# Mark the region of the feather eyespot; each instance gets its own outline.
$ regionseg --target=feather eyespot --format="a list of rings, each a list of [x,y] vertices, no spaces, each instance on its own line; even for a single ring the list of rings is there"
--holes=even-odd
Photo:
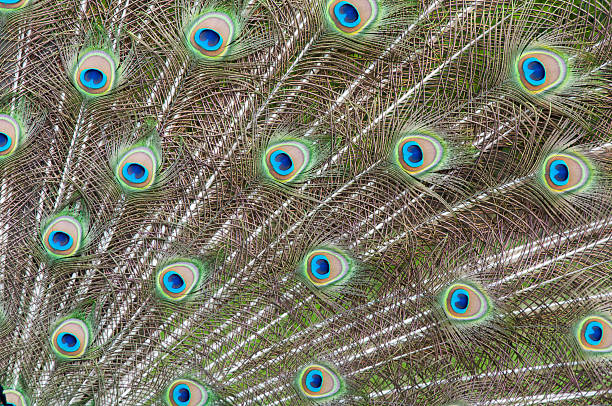
[[[318,249],[311,252],[306,258],[305,263],[306,277],[314,286],[321,287],[331,285],[340,281],[349,273],[350,267],[348,259],[341,254],[327,249]]]
[[[48,225],[43,233],[43,244],[48,252],[53,255],[59,257],[66,257],[74,255],[80,247],[82,236],[82,226],[74,217],[68,216],[60,216],[55,219]]]
[[[30,0],[0,0],[0,10],[6,11],[10,11],[19,9],[24,7],[28,4]]]
[[[8,115],[0,114],[0,158],[12,155],[19,144],[21,133],[21,128],[15,119]]]
[[[200,16],[192,25],[188,33],[188,42],[197,55],[202,57],[213,58],[223,56],[228,50],[234,34],[234,24],[231,18],[227,14],[218,12],[212,12]]]
[[[519,79],[523,86],[531,93],[539,93],[556,87],[564,81],[567,75],[567,65],[564,59],[559,55],[551,50],[536,50],[525,53],[517,60],[517,67]]]
[[[547,158],[545,162],[544,173],[544,178],[549,189],[555,192],[560,193],[577,190],[585,185],[589,179],[589,169],[586,163],[580,159],[574,156],[566,154],[556,154]]]
[[[398,143],[396,148],[397,160],[401,168],[408,173],[415,176],[423,173],[433,168],[441,162],[444,151],[441,143],[434,137],[426,135],[411,135],[401,139]]]
[[[207,404],[209,399],[208,393],[204,386],[195,381],[188,379],[177,379],[169,387],[166,396],[167,403],[172,406],[203,406]]]
[[[89,332],[85,323],[79,319],[73,318],[64,321],[55,329],[51,337],[51,343],[52,347],[57,354],[64,358],[80,358],[85,352],[89,343]]]
[[[310,156],[310,151],[304,144],[291,141],[277,144],[267,150],[264,159],[264,165],[269,175],[274,179],[281,182],[287,182],[292,180],[302,172],[309,162]]]
[[[346,34],[355,34],[361,31],[373,21],[377,15],[378,9],[376,2],[373,0],[333,0],[328,3],[327,11],[328,15],[336,29]]]
[[[184,299],[197,285],[199,278],[199,272],[198,268],[195,264],[188,262],[176,262],[166,266],[158,272],[156,282],[158,290],[163,297],[170,300],[177,301]]]
[[[77,89],[86,95],[91,96],[99,96],[108,93],[114,85],[116,72],[116,65],[114,59],[105,51],[98,50],[88,52],[79,59],[74,74],[73,80]]]
[[[588,316],[579,323],[577,331],[577,338],[583,350],[592,352],[603,353],[612,352],[612,323],[608,320],[599,316]]]
[[[475,321],[481,319],[488,312],[488,301],[484,294],[475,288],[462,283],[458,283],[451,286],[445,291],[444,298],[444,310],[449,318],[460,321]]]
[[[313,399],[322,399],[331,397],[337,394],[341,388],[341,382],[339,378],[331,369],[319,364],[313,364],[302,369],[298,376],[298,385],[301,392],[304,396]]]
[[[4,394],[6,398],[7,402],[7,406],[27,406],[27,402],[23,394],[16,390],[10,389],[8,390],[4,390]]]
[[[116,176],[124,187],[133,190],[144,190],[151,186],[155,179],[155,174],[157,167],[157,158],[153,151],[147,147],[137,147],[125,152],[120,159],[116,169]]]

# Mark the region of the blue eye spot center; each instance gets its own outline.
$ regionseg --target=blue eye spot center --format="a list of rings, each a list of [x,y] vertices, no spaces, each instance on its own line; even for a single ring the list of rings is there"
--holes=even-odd
[[[146,171],[144,167],[142,165],[134,163],[132,163],[128,165],[128,169],[127,170],[128,174],[133,176],[136,179],[140,179],[144,176]]]
[[[183,279],[179,276],[175,274],[172,274],[169,278],[169,280],[171,284],[174,289],[177,289],[183,286],[185,284],[184,283]]]
[[[334,8],[334,13],[336,18],[340,24],[348,28],[352,28],[358,25],[361,21],[359,12],[355,6],[346,1],[340,1]]]
[[[58,335],[57,339],[57,343],[62,350],[70,352],[73,352],[78,349],[79,345],[80,345],[79,340],[73,333],[63,332]]]
[[[424,159],[423,155],[423,151],[421,147],[417,142],[413,141],[409,141],[403,145],[402,150],[403,159],[406,164],[411,167],[416,168],[423,165]]]
[[[104,77],[103,73],[100,70],[91,68],[92,69],[87,69],[85,72],[84,77],[86,81],[91,82],[97,85],[97,84],[101,83]]]
[[[173,393],[173,398],[175,402],[182,406],[185,406],[189,404],[189,401],[191,397],[190,391],[189,387],[185,384],[179,384],[174,388]]]
[[[49,237],[49,242],[52,248],[60,251],[69,249],[72,245],[72,237],[68,233],[61,231],[52,231]]]
[[[556,174],[553,176],[559,181],[563,181],[567,180],[569,174],[568,173],[568,169],[566,165],[559,164],[555,166],[555,170]]]
[[[4,152],[10,148],[12,143],[10,138],[9,135],[3,132],[0,132],[0,152]]]
[[[273,168],[279,175],[284,176],[289,175],[294,169],[294,165],[290,155],[285,152],[281,150],[277,150],[272,153],[270,157],[270,162]]]
[[[92,89],[99,89],[103,87],[106,83],[107,79],[106,75],[101,70],[94,68],[89,68],[81,71],[80,78],[82,84],[86,87]]]
[[[329,265],[328,261],[323,259],[320,259],[316,261],[316,265],[317,265],[315,272],[316,272],[321,275],[323,275],[329,272]]]
[[[601,341],[603,337],[603,327],[601,323],[597,321],[591,321],[587,326],[585,332],[586,339],[589,344],[594,345],[598,345]]]
[[[523,63],[523,69],[525,77],[528,83],[534,86],[540,86],[545,82],[546,78],[546,70],[544,66],[541,61],[534,57],[531,57],[526,59]]]
[[[359,17],[359,14],[356,8],[350,4],[346,3],[341,6],[339,10],[341,15],[344,15],[344,21],[351,23],[355,22]]]
[[[569,176],[568,170],[566,165],[558,164],[560,165],[555,165],[555,177],[558,181],[562,182],[568,178]]]
[[[223,41],[221,35],[213,29],[204,28],[197,31],[195,37],[195,42],[201,47],[207,51],[214,51],[218,50],[221,46]]]
[[[190,398],[190,394],[188,390],[186,389],[180,389],[178,398],[179,400],[184,402],[189,400]]]
[[[317,392],[321,390],[323,377],[320,371],[315,370],[308,372],[306,379],[306,385],[309,390],[313,392]]]
[[[129,182],[136,184],[138,184],[146,182],[148,178],[148,171],[146,167],[138,163],[132,162],[127,162],[123,167],[122,173],[124,178]]]
[[[65,334],[64,334],[61,340],[67,347],[71,348],[75,346],[76,346],[77,340],[75,336],[71,334],[67,333]]]
[[[545,69],[541,62],[537,61],[533,61],[528,64],[528,68],[532,71],[530,78],[536,81],[538,81],[544,78],[545,76]]]
[[[318,279],[324,279],[330,276],[330,266],[329,262],[325,256],[321,255],[317,255],[312,258],[311,263],[311,267],[313,275]]]
[[[556,160],[551,163],[550,168],[550,176],[551,180],[554,184],[558,186],[562,186],[568,183],[569,179],[569,169],[567,165],[564,161],[560,160]]]
[[[209,46],[215,46],[221,39],[220,35],[216,32],[213,30],[209,29],[206,29],[202,30],[199,37],[202,42],[207,41]]]
[[[463,309],[467,308],[468,300],[468,296],[464,294],[459,294],[457,295],[457,299],[455,302],[455,306],[457,306],[459,308]]]
[[[469,294],[466,290],[462,289],[458,289],[453,292],[451,299],[451,305],[454,311],[458,313],[463,313],[467,310],[469,303]]]
[[[288,169],[292,166],[292,161],[288,154],[284,153],[280,153],[275,157],[275,161],[279,163],[278,168],[283,171],[284,171]]]
[[[412,162],[415,163],[422,161],[423,157],[422,149],[418,146],[416,145],[412,145],[408,147],[408,151],[410,155],[408,159]]]
[[[69,236],[66,233],[62,232],[56,232],[52,240],[53,240],[53,242],[62,246],[66,245],[67,244],[69,240]]]
[[[164,284],[167,290],[173,293],[179,293],[184,290],[186,285],[184,280],[182,276],[177,273],[173,271],[170,271],[165,274],[163,278]]]
[[[7,145],[8,143],[9,145],[9,139],[8,135],[2,132],[0,132],[0,150],[4,150]]]

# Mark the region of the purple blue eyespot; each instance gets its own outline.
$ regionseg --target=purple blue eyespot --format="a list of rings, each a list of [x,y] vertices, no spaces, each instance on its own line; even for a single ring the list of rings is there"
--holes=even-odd
[[[112,56],[108,53],[102,50],[95,50],[88,52],[79,59],[75,68],[73,80],[77,89],[87,96],[96,97],[107,93],[114,87],[116,72],[116,64]]]
[[[377,4],[375,0],[333,0],[328,3],[327,10],[328,17],[334,27],[343,34],[353,35],[358,33],[367,27],[373,22],[377,15],[378,9]]]

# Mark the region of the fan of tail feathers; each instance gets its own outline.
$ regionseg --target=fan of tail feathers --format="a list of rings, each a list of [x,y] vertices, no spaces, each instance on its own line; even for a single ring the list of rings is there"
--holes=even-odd
[[[13,406],[216,405],[605,405],[612,397],[612,14],[609,0],[158,0],[0,0],[0,404]]]

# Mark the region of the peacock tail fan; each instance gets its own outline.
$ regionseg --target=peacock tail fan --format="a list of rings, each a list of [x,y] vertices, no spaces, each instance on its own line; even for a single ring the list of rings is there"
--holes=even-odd
[[[598,405],[609,404],[612,337],[612,47],[610,3],[605,1],[549,0],[121,0],[0,0],[0,401],[10,405],[394,405]]]

